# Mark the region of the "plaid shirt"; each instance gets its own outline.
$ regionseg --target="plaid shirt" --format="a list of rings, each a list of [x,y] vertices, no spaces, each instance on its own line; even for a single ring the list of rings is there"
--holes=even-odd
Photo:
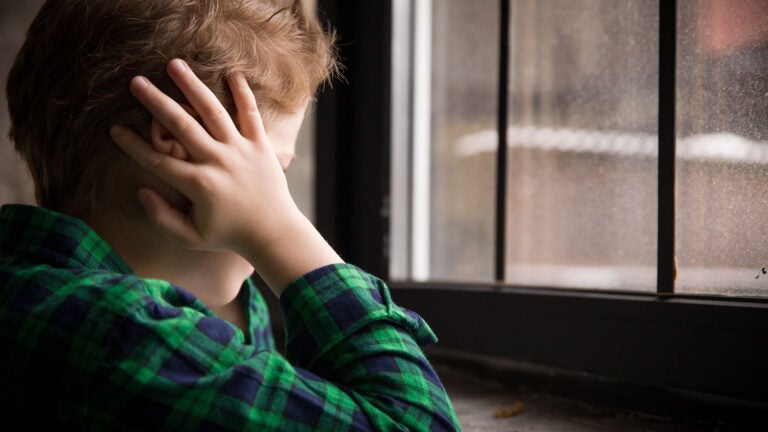
[[[77,219],[37,207],[6,204],[0,212],[0,340],[4,353],[0,362],[0,412],[6,427],[18,421],[26,430],[36,423],[110,430],[287,430],[339,431],[354,430],[458,430],[460,426],[442,383],[419,348],[437,341],[429,326],[416,314],[394,304],[384,283],[354,266],[342,264],[320,268],[292,283],[279,298],[286,320],[286,357],[275,351],[265,301],[249,280],[240,292],[249,307],[249,335],[221,319],[188,292],[165,281],[139,278],[96,233]]]

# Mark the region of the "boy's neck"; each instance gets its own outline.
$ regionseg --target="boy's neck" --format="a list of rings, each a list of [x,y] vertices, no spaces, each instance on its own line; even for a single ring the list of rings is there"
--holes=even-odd
[[[107,211],[100,211],[98,215],[86,218],[85,222],[93,229],[120,255],[136,274],[142,277],[166,280],[186,290],[198,298],[215,313],[244,330],[248,327],[245,306],[238,301],[238,295],[243,283],[253,272],[253,268],[246,260],[232,252],[220,252],[196,251],[183,248],[154,230],[143,217],[132,218],[126,217],[124,212]]]

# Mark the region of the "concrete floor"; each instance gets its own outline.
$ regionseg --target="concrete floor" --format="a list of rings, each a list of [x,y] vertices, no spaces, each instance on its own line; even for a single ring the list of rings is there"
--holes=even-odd
[[[448,391],[462,426],[462,430],[467,432],[492,431],[527,432],[699,432],[723,432],[733,430],[718,426],[674,422],[669,419],[629,412],[622,412],[604,409],[581,402],[539,393],[531,393],[518,390],[509,390],[496,383],[480,380],[464,372],[445,366],[435,365]],[[517,402],[522,403],[523,409],[518,414],[504,418],[496,418],[497,411],[511,408]],[[768,427],[754,430],[768,431]]]

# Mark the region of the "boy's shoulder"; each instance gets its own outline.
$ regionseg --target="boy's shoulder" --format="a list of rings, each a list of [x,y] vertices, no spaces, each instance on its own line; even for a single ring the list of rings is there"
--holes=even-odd
[[[70,269],[74,271],[91,270],[106,270],[122,274],[133,273],[131,269],[113,249],[93,230],[81,219],[42,207],[22,204],[5,204],[0,209],[0,265],[10,263],[25,263],[31,265],[48,265],[53,268]]]
[[[90,327],[89,333],[99,333],[98,328],[106,330],[128,317],[138,317],[152,313],[162,315],[165,310],[189,308],[196,314],[205,313],[206,309],[199,300],[182,289],[162,280],[142,278],[134,274],[126,274],[100,269],[84,269],[56,268],[48,264],[6,263],[0,265],[0,322],[7,328],[15,328],[20,331],[25,328],[34,328],[39,331],[45,328],[58,332],[78,332]]]
[[[0,211],[0,318],[5,318],[14,311],[48,320],[64,317],[74,326],[79,316],[98,315],[100,319],[134,313],[143,310],[164,307],[189,307],[202,311],[206,309],[196,297],[164,280],[143,278],[136,275],[114,250],[81,220],[39,207],[20,205],[4,205]]]

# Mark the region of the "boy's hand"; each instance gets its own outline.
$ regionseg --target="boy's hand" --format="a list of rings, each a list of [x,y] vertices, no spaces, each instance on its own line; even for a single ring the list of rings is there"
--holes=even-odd
[[[168,146],[168,140],[156,133],[152,133],[153,144],[148,143],[129,128],[114,126],[110,133],[116,143],[137,163],[185,195],[193,204],[187,213],[173,207],[160,195],[151,189],[141,188],[136,194],[147,216],[161,232],[187,248],[206,250],[231,250],[245,256],[278,295],[287,283],[316,267],[341,261],[298,209],[289,193],[285,176],[267,137],[252,91],[241,73],[233,73],[227,78],[238,112],[239,129],[215,95],[200,81],[183,61],[177,59],[169,62],[168,73],[200,117],[205,128],[180,105],[142,77],[135,77],[129,86],[134,95],[184,150],[184,158]]]

